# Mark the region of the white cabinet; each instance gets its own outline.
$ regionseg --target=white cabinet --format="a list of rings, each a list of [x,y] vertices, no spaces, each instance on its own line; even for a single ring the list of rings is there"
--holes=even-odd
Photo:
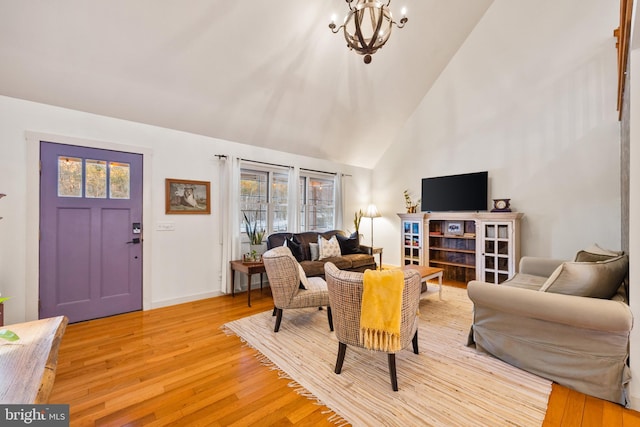
[[[488,212],[434,212],[436,213],[398,214],[401,219],[402,265],[415,264],[443,268],[445,280],[465,283],[471,280],[478,280],[499,284],[516,274],[520,256],[520,223],[523,213],[507,212],[494,213]]]

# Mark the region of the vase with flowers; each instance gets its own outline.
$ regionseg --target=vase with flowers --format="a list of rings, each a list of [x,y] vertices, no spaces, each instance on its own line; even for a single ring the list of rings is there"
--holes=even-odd
[[[405,203],[405,207],[407,211],[407,213],[416,213],[417,211],[417,207],[420,205],[421,199],[418,199],[415,203],[412,199],[411,195],[409,191],[405,189],[403,193],[404,195]]]
[[[251,215],[251,220],[245,211],[243,214],[246,232],[249,240],[250,251],[245,258],[255,261],[260,261],[262,254],[266,251],[266,246],[263,242],[265,231],[263,228],[259,228],[258,221],[259,214],[256,210]]]

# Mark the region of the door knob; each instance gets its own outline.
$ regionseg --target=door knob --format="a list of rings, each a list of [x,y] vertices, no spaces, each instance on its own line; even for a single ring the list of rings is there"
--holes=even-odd
[[[140,238],[134,238],[130,241],[126,242],[128,244],[139,244],[141,240]]]

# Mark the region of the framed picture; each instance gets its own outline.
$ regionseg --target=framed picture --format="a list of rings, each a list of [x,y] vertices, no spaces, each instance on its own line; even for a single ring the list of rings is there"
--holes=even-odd
[[[458,236],[464,234],[463,222],[453,221],[447,221],[446,224],[446,234]]]
[[[211,214],[210,189],[210,182],[206,181],[198,181],[166,178],[165,183],[165,214]]]

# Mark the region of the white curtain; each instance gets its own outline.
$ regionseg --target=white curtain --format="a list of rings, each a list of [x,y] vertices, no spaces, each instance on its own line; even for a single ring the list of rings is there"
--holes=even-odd
[[[301,202],[299,198],[299,187],[300,171],[298,167],[290,167],[288,177],[288,231],[294,233],[299,232],[299,219],[301,208]]]
[[[232,156],[229,156],[220,158],[220,183],[221,189],[220,193],[221,203],[220,202],[222,217],[220,223],[221,248],[222,258],[222,272],[221,291],[224,293],[231,293],[230,282],[231,281],[229,262],[241,258],[241,251],[240,228],[238,211],[240,192],[240,159]]]
[[[343,175],[340,173],[336,173],[334,180],[334,188],[335,210],[335,229],[339,230],[343,230],[344,202]]]

